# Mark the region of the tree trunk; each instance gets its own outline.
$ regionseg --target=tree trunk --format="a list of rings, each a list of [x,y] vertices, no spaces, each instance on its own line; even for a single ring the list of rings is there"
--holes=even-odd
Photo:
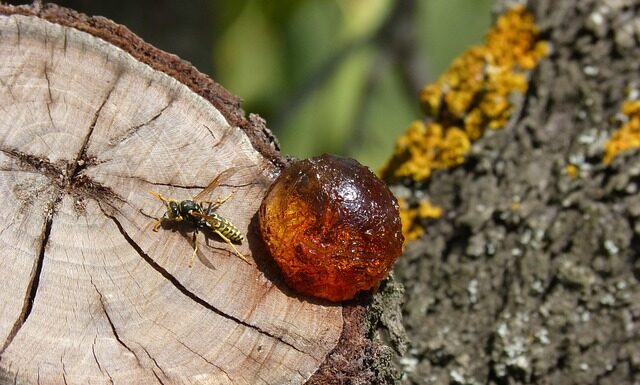
[[[285,163],[262,120],[253,115],[246,119],[237,99],[182,60],[151,47],[123,27],[102,18],[91,18],[57,6],[0,7],[0,189],[4,205],[0,238],[3,252],[0,268],[0,384],[300,384],[315,374],[312,383],[329,383],[345,373],[361,381],[386,375],[382,368],[375,373],[353,358],[362,354],[375,361],[389,353],[366,337],[366,309],[358,303],[342,306],[300,298],[287,289],[261,243],[256,226],[256,213],[266,190]],[[189,268],[193,247],[193,227],[165,222],[158,232],[151,231],[156,219],[164,214],[167,208],[149,191],[180,200],[192,198],[217,176],[229,169],[236,170],[211,193],[211,199],[233,195],[216,211],[233,223],[246,238],[237,248],[250,260],[245,264],[222,239],[203,231],[195,264]]]
[[[610,165],[603,161],[604,146],[610,134],[622,125],[620,110],[624,100],[637,98],[640,76],[639,17],[640,5],[637,1],[575,0],[571,1],[530,1],[528,6],[553,50],[530,74],[528,90],[516,107],[509,125],[490,132],[475,142],[461,167],[434,172],[427,183],[395,188],[408,191],[409,199],[427,199],[444,210],[440,219],[423,221],[424,236],[409,245],[395,272],[406,288],[405,323],[412,345],[403,361],[408,384],[640,384],[640,201],[637,193],[640,171],[639,151],[618,155]]]

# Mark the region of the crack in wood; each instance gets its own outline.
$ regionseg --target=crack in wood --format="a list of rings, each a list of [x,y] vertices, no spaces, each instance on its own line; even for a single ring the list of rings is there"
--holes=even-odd
[[[110,326],[113,335],[118,343],[133,355],[137,363],[140,367],[144,368],[135,352],[126,344],[122,341],[108,312],[105,304],[103,296],[91,279],[91,282],[98,295],[100,304],[101,304],[101,308]]]
[[[54,37],[53,41],[49,39],[49,30],[50,29],[45,26],[44,30],[45,32],[45,39],[44,41],[45,49],[48,45],[50,51],[49,62],[52,63],[54,62],[54,58],[56,53],[56,45],[57,39]]]
[[[113,384],[114,383],[112,378],[109,372],[104,369],[97,358],[97,356],[95,350],[96,338],[97,340],[97,334],[94,338],[92,345],[92,353],[94,360],[96,363],[101,373],[106,374],[109,379],[111,384]]]
[[[51,113],[51,104],[53,103],[53,99],[51,89],[51,85],[48,73],[48,68],[45,62],[43,73],[47,83],[47,88],[49,101],[46,104],[47,111],[50,122],[53,129],[53,130],[57,130]]]
[[[94,181],[85,175],[81,175],[69,176],[65,168],[53,164],[46,159],[44,159],[12,149],[4,149],[0,148],[0,152],[18,161],[23,169],[17,170],[16,171],[37,173],[45,176],[51,180],[52,184],[60,190],[70,194],[77,198],[91,197],[97,200],[101,200],[108,201],[114,199],[125,203],[125,200],[110,188]],[[10,171],[4,169],[1,171]]]
[[[161,385],[165,385],[164,383],[157,374],[158,373],[154,373],[156,372],[152,370],[152,372],[155,377]]]
[[[5,231],[14,226],[15,223],[11,223],[9,224],[1,230],[0,231],[0,238],[1,238]]]
[[[16,43],[17,47],[20,47],[21,45],[21,31],[20,24],[17,19],[14,19],[14,20],[16,31],[17,42]]]
[[[169,182],[152,181],[141,176],[133,175],[127,175],[113,174],[113,176],[120,178],[132,179],[137,180],[150,185],[169,187],[180,189],[196,189],[203,190],[209,186],[195,185],[185,185]],[[248,182],[239,184],[223,183],[218,184],[217,187],[243,188],[256,185],[265,186],[269,186],[271,183],[263,176],[259,175],[255,175],[253,180]],[[249,169],[256,166],[248,166],[246,167],[240,167],[237,169]]]
[[[103,101],[94,114],[93,119],[91,123],[87,134],[84,139],[74,163],[70,164],[69,179],[72,180],[86,167],[86,153],[89,141],[92,135],[102,110],[110,98],[111,95],[117,86],[122,75],[122,73],[118,73],[115,78],[112,86],[107,93]]]
[[[58,198],[50,203],[44,227],[39,253],[33,268],[30,281],[26,291],[22,309],[0,351],[0,361],[3,354],[13,341],[15,337],[26,322],[31,313],[35,298],[38,289],[41,272],[43,267],[45,250],[49,239],[53,221],[53,215],[55,208],[61,197],[59,194]]]
[[[139,129],[148,125],[156,120],[161,117],[164,112],[171,106],[175,100],[174,98],[171,98],[165,106],[161,108],[159,112],[147,121],[131,128],[118,137],[108,142],[113,146],[114,146],[123,142],[129,138],[136,134]]]
[[[68,43],[68,39],[67,32],[68,34],[68,29],[64,28],[66,29],[63,29],[64,33],[63,38],[63,54],[66,58]]]
[[[47,113],[53,130],[56,131],[57,131],[57,129],[53,120],[53,118],[51,112],[50,103],[46,103]],[[47,146],[49,149],[49,150],[51,149]]]
[[[196,303],[203,307],[224,318],[250,329],[279,342],[303,354],[308,354],[291,343],[262,329],[255,325],[246,322],[236,317],[223,312],[196,294],[192,292],[187,288],[175,277],[169,272],[161,266],[148,255],[142,249],[129,235],[116,217],[106,212],[99,202],[98,205],[103,214],[111,220],[116,226],[121,234],[129,244],[139,255],[143,260],[159,273],[184,295]]]
[[[139,176],[134,176],[118,175],[118,177],[126,178],[131,179],[135,179],[151,185],[158,186],[171,187],[181,189],[198,189],[202,190],[207,186],[195,185],[184,185],[176,184],[169,182],[159,182],[151,181]]]
[[[220,137],[218,141],[213,144],[211,149],[214,149],[222,144],[226,141],[227,137],[230,133],[233,128],[234,127],[228,127],[227,129],[222,132],[222,136]]]
[[[63,360],[61,356],[60,363],[61,361],[62,370],[62,374],[63,380],[65,385],[69,385],[68,384],[66,376],[66,368]]]
[[[110,326],[111,332],[118,343],[133,355],[138,366],[143,369],[149,369],[143,365],[140,359],[133,349],[131,348],[122,340],[117,331],[105,304],[103,296],[93,281],[92,277],[90,277],[90,281],[97,293],[102,310]],[[112,377],[107,371],[102,369],[102,367],[96,357],[95,350],[96,337],[94,337],[94,341],[92,347],[94,358],[101,372],[106,373],[113,383]],[[156,366],[166,378],[169,378],[164,371],[150,355],[146,349],[142,345],[138,344]],[[161,385],[164,385],[163,381],[159,378],[153,369],[151,371],[158,380]]]
[[[202,124],[207,130],[208,131],[210,135],[213,139],[215,141],[217,140],[211,128],[204,124]]]
[[[165,378],[169,379],[171,378],[167,374],[158,363],[156,359],[152,356],[150,354],[146,348],[142,345],[138,344],[148,357],[153,363],[156,368],[160,371]],[[152,368],[153,375],[157,378],[161,385],[164,385],[164,383],[159,377],[156,372]]]
[[[29,295],[26,302],[27,306],[25,310],[24,320],[23,325],[27,320],[31,313],[37,291],[39,284],[40,276],[42,271],[46,247],[50,238],[50,235],[52,226],[55,207],[60,197],[57,198],[50,206],[46,221],[43,238],[41,244],[38,258],[36,262],[35,272],[29,287]]]
[[[64,178],[64,174],[62,170],[47,160],[12,149],[8,149],[0,148],[0,152],[19,162],[21,166],[27,166],[26,171],[30,168],[32,171],[40,173],[48,177],[54,181],[59,181]]]
[[[20,173],[24,173],[37,174],[39,175],[42,174],[36,171],[23,168],[6,168],[0,167],[0,172],[7,172],[12,173],[10,172]]]
[[[179,343],[193,354],[197,356],[207,363],[208,364],[217,369],[221,371],[228,379],[231,383],[235,383],[234,382],[227,372],[218,365],[217,365],[209,360],[201,354],[190,347],[180,340],[176,338],[176,341]]]
[[[48,72],[49,70],[47,64],[45,63],[43,72],[47,85],[48,96],[49,100],[47,104],[48,108],[49,104],[53,103],[53,99],[51,89],[51,84]],[[51,115],[49,110],[49,116],[51,119]]]
[[[136,179],[149,184],[156,186],[162,186],[175,188],[180,189],[196,189],[203,190],[208,186],[194,185],[182,185],[169,182],[158,182],[147,180],[141,177],[129,176],[120,176],[122,177]],[[222,183],[217,186],[219,187],[242,188],[260,184],[257,181],[253,181],[237,185],[233,184],[228,184]]]

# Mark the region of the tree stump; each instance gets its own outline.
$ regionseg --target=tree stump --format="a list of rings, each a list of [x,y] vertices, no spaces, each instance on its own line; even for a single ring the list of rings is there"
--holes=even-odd
[[[262,121],[255,116],[245,119],[237,99],[182,60],[151,47],[123,27],[102,18],[90,18],[60,7],[0,7],[0,188],[4,206],[2,210],[0,276],[4,288],[0,293],[0,384],[300,384],[321,368],[313,383],[322,383],[346,364],[336,362],[367,347],[360,324],[364,315],[360,305],[342,306],[301,298],[288,291],[261,244],[256,226],[256,213],[266,190],[284,163]],[[197,263],[189,267],[192,251],[192,227],[166,224],[153,233],[154,221],[167,210],[149,191],[180,199],[190,199],[221,173],[232,168],[236,170],[213,191],[212,198],[233,195],[216,211],[234,223],[247,238],[237,248],[250,259],[249,265],[236,256],[227,244],[212,234],[201,240]]]

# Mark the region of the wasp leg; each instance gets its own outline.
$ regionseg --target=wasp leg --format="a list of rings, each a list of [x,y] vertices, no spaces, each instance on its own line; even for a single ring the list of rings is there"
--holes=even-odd
[[[161,218],[157,218],[155,219],[155,223],[152,229],[155,232],[157,232],[162,223],[162,222],[166,217],[166,212]]]
[[[207,215],[210,215],[212,210],[216,209],[229,199],[233,194],[233,192],[224,198],[219,198],[213,201],[202,201],[203,204],[208,204],[207,213]]]
[[[190,269],[192,267],[194,262],[197,255],[198,249],[198,237],[199,233],[196,228],[196,231],[194,231],[194,236],[193,240],[194,244],[193,243],[194,250],[189,264]]]
[[[224,235],[218,230],[212,230],[218,235],[227,243],[232,247],[238,257],[239,257],[244,261],[249,264],[251,264],[248,259],[238,251],[234,244]]]

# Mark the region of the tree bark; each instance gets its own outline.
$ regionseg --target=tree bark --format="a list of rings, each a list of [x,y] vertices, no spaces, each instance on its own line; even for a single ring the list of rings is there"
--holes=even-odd
[[[91,18],[57,6],[0,6],[0,189],[3,198],[0,273],[4,288],[0,293],[0,384],[300,384],[316,373],[311,383],[329,383],[346,372],[359,381],[385,376],[385,370],[371,371],[364,363],[342,362],[340,358],[364,355],[374,360],[389,352],[371,341],[363,301],[342,306],[301,298],[288,290],[261,243],[256,224],[256,213],[265,191],[286,162],[277,151],[275,141],[259,116],[245,117],[237,98],[178,58],[151,47],[123,27],[103,18]],[[216,211],[236,225],[246,238],[238,248],[251,262],[244,263],[223,240],[205,232],[196,263],[190,268],[193,228],[166,223],[155,233],[151,228],[167,209],[149,191],[177,199],[191,199],[219,174],[232,168],[237,171],[213,190],[211,199],[233,195]]]
[[[490,132],[474,143],[462,167],[434,172],[427,183],[410,186],[407,193],[415,199],[427,198],[445,211],[440,219],[423,222],[425,236],[411,244],[396,269],[397,276],[406,286],[405,323],[412,345],[403,361],[407,384],[632,384],[640,383],[640,239],[638,187],[640,158],[638,151],[618,156],[609,166],[603,163],[604,142],[620,125],[620,106],[638,90],[640,67],[638,24],[640,7],[637,1],[578,0],[574,1],[530,1],[528,6],[553,50],[530,75],[528,91],[516,108],[510,125]],[[566,171],[568,164],[577,169],[575,176]]]

